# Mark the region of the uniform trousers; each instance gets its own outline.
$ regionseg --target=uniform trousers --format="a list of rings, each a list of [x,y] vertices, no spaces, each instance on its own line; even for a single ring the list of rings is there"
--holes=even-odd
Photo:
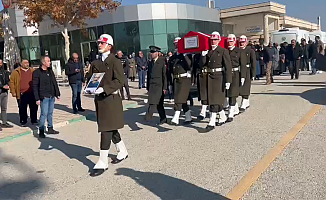
[[[229,97],[229,102],[230,106],[235,106],[236,104],[236,98],[238,97]]]
[[[188,107],[187,103],[180,104],[182,103],[178,104],[176,103],[174,106],[174,110],[177,111],[181,111],[182,108],[183,112],[185,112],[189,111],[189,105]]]
[[[128,98],[130,98],[130,93],[128,79],[127,75],[125,75],[125,81],[123,86],[120,90],[121,96],[123,100],[125,98],[124,93],[124,88],[125,88],[127,95]]]
[[[209,105],[210,112],[218,113],[219,112],[223,110],[223,106],[221,105],[213,104],[215,105]],[[208,101],[204,101],[203,99],[202,104],[203,105],[208,105]]]
[[[296,60],[294,61],[289,61],[288,65],[289,64],[288,68],[289,66],[289,71],[291,75],[292,80],[295,75],[296,80],[297,78],[298,80],[299,76],[300,60]]]
[[[152,116],[155,111],[156,108],[158,112],[160,117],[160,120],[162,120],[166,119],[166,116],[164,106],[164,94],[163,94],[160,99],[159,104],[150,104],[148,110],[148,116]]]
[[[111,143],[111,139],[114,144],[115,144],[119,143],[121,140],[120,134],[119,134],[118,130],[115,130],[111,131],[101,132],[101,139],[100,146],[100,150],[109,150]]]

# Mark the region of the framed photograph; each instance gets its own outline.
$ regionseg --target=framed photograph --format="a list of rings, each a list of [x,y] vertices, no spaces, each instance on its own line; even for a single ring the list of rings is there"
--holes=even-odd
[[[94,94],[95,92],[95,90],[97,90],[105,74],[106,73],[94,73],[91,78],[84,90],[84,93],[89,94]]]
[[[199,41],[198,36],[192,36],[190,37],[185,37],[184,40],[184,48],[186,49],[190,49],[199,48]]]

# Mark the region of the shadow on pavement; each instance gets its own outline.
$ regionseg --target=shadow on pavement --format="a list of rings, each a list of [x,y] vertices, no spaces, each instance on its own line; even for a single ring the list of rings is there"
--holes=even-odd
[[[44,192],[44,190],[46,187],[46,183],[40,175],[39,177],[31,167],[17,159],[10,157],[5,156],[0,149],[0,169],[9,168],[13,171],[13,174],[3,174],[4,170],[0,170],[0,200],[17,199],[25,199],[27,195],[32,194]],[[15,177],[14,180],[11,176],[18,173],[22,178],[19,179]]]
[[[89,148],[76,145],[67,143],[65,141],[58,139],[46,137],[42,139],[38,138],[39,142],[40,140],[40,145],[39,149],[51,151],[50,150],[56,149],[60,151],[68,157],[68,158],[77,160],[89,168],[89,172],[92,169],[95,164],[90,160],[86,156],[94,155],[98,156],[98,152],[94,152],[93,150]],[[37,138],[39,136],[33,135]]]
[[[20,118],[19,113],[7,113],[7,118],[8,122],[10,122],[15,125],[20,127],[21,126],[20,122]],[[28,123],[26,124],[26,128],[27,127],[33,130],[37,130],[37,125],[32,125],[30,121],[30,118],[28,118]]]
[[[308,90],[302,93],[271,93],[273,92],[267,93],[253,93],[251,94],[262,95],[270,95],[287,96],[299,96],[313,104],[322,105],[324,105],[325,100],[326,96],[326,88],[315,88],[317,89]]]
[[[188,200],[229,200],[229,199],[217,193],[215,193],[190,183],[183,180],[166,175],[159,173],[145,172],[137,171],[132,169],[124,168],[118,168],[116,174],[116,175],[120,175],[128,177],[132,179],[140,185],[144,187],[158,197],[163,200],[177,200],[181,199]]]

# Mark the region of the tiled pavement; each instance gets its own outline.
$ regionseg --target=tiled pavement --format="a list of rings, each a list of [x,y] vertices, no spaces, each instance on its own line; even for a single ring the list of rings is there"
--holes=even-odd
[[[76,115],[72,113],[71,98],[71,91],[70,87],[60,87],[61,97],[60,101],[56,100],[54,114],[53,119],[55,127],[62,126],[69,122],[81,120],[87,119],[94,120],[95,112],[94,102],[92,96],[82,96],[82,105],[86,112],[82,113]],[[29,121],[26,127],[20,127],[18,109],[17,103],[15,98],[13,98],[10,93],[8,101],[8,108],[7,112],[8,120],[10,124],[14,125],[14,128],[8,129],[4,129],[0,133],[0,139],[7,138],[12,136],[15,137],[16,135],[23,134],[32,130],[38,129],[37,127],[31,125]],[[129,107],[133,107],[137,105],[137,101],[140,101],[143,95],[146,95],[146,89],[141,89],[140,91],[137,87],[138,85],[135,81],[130,84],[131,93],[134,101],[123,101],[123,105]],[[39,112],[40,114],[40,107]]]

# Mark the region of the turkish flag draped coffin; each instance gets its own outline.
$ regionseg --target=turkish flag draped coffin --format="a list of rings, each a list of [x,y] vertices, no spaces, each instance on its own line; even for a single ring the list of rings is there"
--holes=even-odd
[[[178,47],[179,53],[185,54],[183,53],[195,53],[203,51],[210,50],[211,48],[211,43],[210,39],[211,35],[206,34],[199,32],[190,31],[190,32],[185,35],[178,43]],[[227,37],[221,37],[221,42],[218,44],[223,48],[227,48],[228,46],[227,41]]]
[[[191,31],[185,35],[178,43],[178,47],[179,53],[191,53],[204,51],[210,49],[210,35],[198,32]]]

